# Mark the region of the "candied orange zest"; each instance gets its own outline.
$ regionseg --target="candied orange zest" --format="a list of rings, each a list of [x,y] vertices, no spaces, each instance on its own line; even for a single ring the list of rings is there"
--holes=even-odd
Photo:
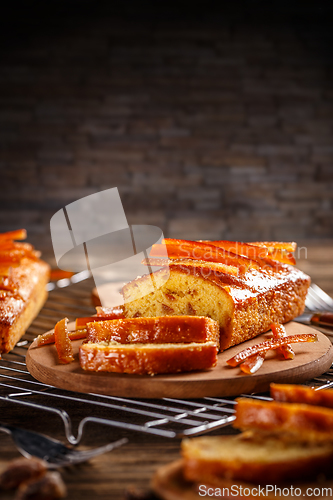
[[[287,333],[284,326],[280,324],[275,323],[271,325],[271,329],[273,334],[273,338],[276,339],[283,338],[287,336]],[[292,348],[291,345],[286,345],[276,349],[283,355],[285,359],[294,359],[295,355],[295,353]]]
[[[54,331],[55,343],[58,354],[59,362],[62,364],[66,364],[74,361],[72,346],[67,326],[68,320],[67,318],[64,318],[55,325]]]
[[[38,335],[37,339],[36,337],[36,343],[38,347],[41,346],[53,343],[55,342],[55,338],[54,331],[52,332],[47,332],[41,335]]]
[[[315,342],[318,340],[317,335],[313,334],[297,334],[289,336],[283,338],[268,340],[256,345],[249,347],[235,355],[235,356],[226,361],[229,366],[235,367],[237,366],[250,356],[254,355],[258,353],[265,353],[272,349],[276,349],[288,344],[304,342]]]
[[[265,247],[260,247],[246,243],[233,241],[221,240],[210,241],[210,244],[229,251],[235,253],[233,254],[244,256],[250,259],[256,260],[257,257],[261,258],[267,256],[269,250]]]
[[[157,256],[164,255],[165,251],[164,249],[166,244],[169,259],[170,258],[181,258],[211,262],[222,263],[236,267],[243,273],[250,267],[258,267],[258,264],[253,260],[243,256],[237,255],[232,252],[211,244],[186,240],[164,239],[163,241],[164,245],[157,244],[153,245],[149,256]]]
[[[270,241],[266,241],[264,242],[249,242],[249,244],[254,246],[263,247],[274,249],[279,249],[284,250],[288,252],[294,252],[297,248],[297,243],[295,242],[284,242]]]
[[[269,252],[266,258],[267,259],[278,262],[293,265],[297,264],[296,263],[296,261],[292,253],[289,252],[285,250],[279,249],[269,249]]]
[[[54,332],[45,332],[47,333],[38,336],[36,340],[37,346],[38,347],[49,344],[55,343],[55,336]],[[76,340],[84,338],[87,336],[87,331],[84,329],[79,329],[81,330],[69,331],[68,334],[69,338],[72,342],[72,340]]]
[[[0,241],[9,240],[22,240],[26,239],[27,235],[27,233],[25,229],[19,229],[17,230],[11,231],[3,233],[0,234]]]

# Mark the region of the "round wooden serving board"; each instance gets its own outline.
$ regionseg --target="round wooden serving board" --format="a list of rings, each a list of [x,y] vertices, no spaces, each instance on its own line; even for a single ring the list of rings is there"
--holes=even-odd
[[[164,397],[183,398],[195,398],[221,396],[232,396],[244,393],[267,391],[271,382],[290,383],[300,383],[320,375],[329,369],[333,360],[333,347],[329,339],[323,334],[309,327],[297,323],[291,322],[285,325],[289,335],[300,333],[316,333],[318,337],[318,342],[292,344],[296,355],[293,360],[283,360],[273,351],[269,352],[263,365],[255,375],[244,375],[238,367],[232,368],[226,364],[226,360],[247,347],[271,338],[271,334],[267,333],[229,349],[219,354],[217,366],[209,370],[167,375],[146,376],[98,372],[87,372],[80,368],[78,354],[82,340],[72,341],[75,361],[66,365],[59,364],[55,344],[36,347],[36,341],[31,345],[27,353],[26,360],[27,367],[31,375],[41,382],[61,388],[84,393],[93,393],[140,398],[160,398]],[[68,328],[74,328],[74,322]]]

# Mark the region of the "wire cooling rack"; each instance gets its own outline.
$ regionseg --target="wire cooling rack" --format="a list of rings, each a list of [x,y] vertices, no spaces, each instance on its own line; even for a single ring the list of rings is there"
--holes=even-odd
[[[56,286],[51,284],[49,297],[44,307],[24,336],[11,353],[3,355],[0,361],[0,407],[4,408],[8,405],[19,405],[32,408],[43,414],[51,413],[58,416],[63,421],[66,438],[72,445],[80,442],[85,426],[89,422],[172,438],[199,435],[229,425],[234,419],[234,400],[230,398],[205,398],[193,400],[184,400],[165,398],[157,400],[135,399],[123,397],[116,397],[94,394],[84,394],[59,389],[36,381],[27,370],[25,362],[25,355],[29,346],[36,336],[53,328],[56,322],[66,316],[70,321],[80,316],[88,316],[96,312],[91,303],[91,291],[94,285],[91,278],[78,283],[61,280]],[[320,377],[310,381],[309,385],[320,388],[333,386],[333,368]],[[78,423],[74,424],[73,407],[79,415]],[[271,399],[264,395],[257,395],[261,399]]]

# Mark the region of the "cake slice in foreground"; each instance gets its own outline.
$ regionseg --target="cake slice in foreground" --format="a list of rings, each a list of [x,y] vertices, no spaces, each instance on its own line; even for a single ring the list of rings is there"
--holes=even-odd
[[[294,403],[300,403],[331,408],[333,408],[333,389],[325,389],[317,390],[307,386],[290,384],[280,384],[272,383],[270,386],[270,393],[272,398],[276,401]]]
[[[333,443],[333,409],[317,406],[295,403],[288,403],[272,401],[269,402],[247,398],[239,398],[237,401],[236,419],[233,424],[237,429],[244,431],[249,430],[254,431],[259,431],[266,434],[278,434],[285,440],[291,441],[300,440],[307,442],[312,442]]]
[[[248,434],[244,433],[239,435],[225,436],[203,437],[182,440],[182,453],[184,460],[183,472],[185,479],[201,484],[216,484],[225,478],[233,480],[240,480],[262,485],[268,484],[273,485],[288,481],[316,478],[317,474],[323,474],[330,471],[333,465],[333,443],[327,443],[312,444],[300,442],[286,443],[278,437],[264,437],[257,434]]]
[[[185,479],[199,484],[222,485],[224,480],[239,480],[261,485],[277,485],[295,481],[307,481],[319,477],[324,481],[324,475],[332,477],[333,457],[333,409],[302,404],[286,403],[248,398],[237,398],[236,417],[232,426],[244,432],[236,435],[214,436],[186,439],[182,441],[183,473]],[[298,386],[294,386],[296,392]]]

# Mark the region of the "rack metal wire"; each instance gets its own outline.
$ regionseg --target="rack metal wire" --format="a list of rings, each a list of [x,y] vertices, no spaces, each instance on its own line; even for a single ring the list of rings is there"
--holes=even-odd
[[[95,312],[91,304],[92,278],[63,288],[54,287],[43,309],[11,353],[3,355],[0,364],[0,407],[4,408],[8,405],[19,405],[56,415],[62,420],[66,437],[71,444],[78,444],[82,437],[85,426],[89,423],[111,426],[133,431],[173,438],[198,435],[229,425],[234,419],[234,398],[208,397],[194,400],[165,398],[157,400],[138,399],[92,394],[84,394],[64,390],[36,381],[29,373],[25,364],[25,353],[35,337],[53,328],[55,323],[66,315],[71,321],[80,316],[88,316]],[[308,383],[314,387],[325,388],[333,386],[333,368],[326,373]],[[79,419],[75,427],[71,409],[75,401],[75,408],[79,410]],[[271,399],[264,395],[259,395],[260,398]]]

